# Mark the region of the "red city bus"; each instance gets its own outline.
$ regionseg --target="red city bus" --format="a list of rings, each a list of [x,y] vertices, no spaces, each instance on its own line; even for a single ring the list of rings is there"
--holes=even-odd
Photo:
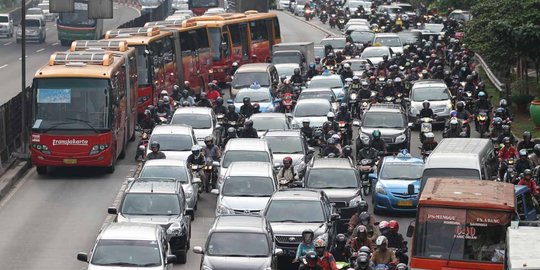
[[[504,250],[506,238],[506,230],[516,212],[515,201],[514,185],[500,182],[465,179],[441,178],[429,178],[418,200],[418,208],[415,226],[409,226],[407,233],[409,237],[413,236],[413,245],[410,263],[411,269],[455,270],[459,269],[492,270],[503,270],[503,260],[498,259],[495,249]]]
[[[249,11],[245,13],[229,13],[210,16],[205,16],[195,17],[184,21],[184,24],[195,22],[199,25],[206,25],[208,28],[212,52],[213,64],[213,74],[215,79],[221,82],[225,82],[230,72],[232,63],[237,62],[240,64],[261,62],[265,62],[271,55],[272,46],[281,42],[281,36],[279,22],[276,14],[270,13],[258,13],[255,11]]]
[[[182,25],[182,21],[159,21],[146,23],[145,27],[160,27],[162,31],[167,31],[173,33],[176,48],[179,48],[178,51],[177,63],[182,63],[179,67],[178,85],[182,85],[184,81],[189,81],[192,88],[196,93],[205,89],[208,82],[212,80],[212,52],[211,52],[207,27],[203,25],[198,25],[195,23],[189,23]]]
[[[189,0],[188,3],[188,7],[194,14],[199,16],[204,14],[209,8],[213,8],[222,7],[224,6],[223,1],[224,0]]]
[[[33,81],[33,122],[31,140],[31,162],[36,165],[38,174],[46,174],[47,167],[74,166],[91,166],[106,167],[109,173],[114,172],[116,160],[125,156],[125,148],[128,141],[134,137],[134,126],[127,127],[132,120],[135,103],[130,105],[129,100],[136,99],[136,64],[135,52],[131,50],[123,50],[129,57],[122,56],[119,52],[101,51],[58,52],[50,57],[49,64],[38,70]]]
[[[169,94],[172,93],[173,84],[177,81],[178,75],[182,73],[177,62],[177,49],[171,32],[161,31],[158,27],[143,28],[129,28],[113,30],[108,31],[105,36],[105,40],[117,40],[126,41],[130,47],[134,47],[136,52],[138,77],[138,98],[137,111],[139,116],[143,114],[145,109],[150,105],[156,104],[161,90],[167,90]]]

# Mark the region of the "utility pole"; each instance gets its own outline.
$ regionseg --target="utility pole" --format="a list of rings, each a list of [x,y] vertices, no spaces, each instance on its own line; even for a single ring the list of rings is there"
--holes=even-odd
[[[25,158],[28,151],[28,147],[27,142],[28,138],[27,121],[27,104],[26,106],[27,98],[27,92],[25,91],[26,85],[26,26],[25,22],[26,12],[26,5],[25,0],[21,0],[21,63],[21,107],[22,111],[21,118],[21,130],[22,128],[21,137],[21,152]]]

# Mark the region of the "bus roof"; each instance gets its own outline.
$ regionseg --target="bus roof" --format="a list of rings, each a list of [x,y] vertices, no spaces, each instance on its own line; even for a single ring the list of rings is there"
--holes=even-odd
[[[418,205],[439,206],[475,208],[482,209],[495,210],[514,211],[515,200],[514,185],[501,182],[450,178],[429,178],[419,199]]]
[[[49,63],[38,70],[35,75],[35,78],[55,78],[60,77],[99,78],[110,79],[124,63],[121,57],[119,57],[117,52],[97,51],[78,51],[76,52],[57,52],[50,56]]]
[[[172,35],[171,32],[164,31],[160,31],[160,27],[142,27],[140,28],[127,28],[112,30],[107,31],[104,39],[122,40],[126,41],[130,45],[145,45],[163,37]]]
[[[208,16],[199,16],[188,19],[183,22],[183,25],[194,22],[200,25],[217,26],[222,26],[231,23],[242,21],[247,21],[259,19],[272,18],[277,17],[277,15],[273,13],[259,13],[252,11],[247,11],[244,13],[227,13],[219,14]]]

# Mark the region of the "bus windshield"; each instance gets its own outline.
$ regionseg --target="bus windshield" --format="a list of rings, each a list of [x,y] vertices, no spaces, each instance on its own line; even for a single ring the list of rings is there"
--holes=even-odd
[[[420,207],[419,212],[414,241],[413,257],[420,257],[445,260],[452,260],[502,263],[505,245],[506,230],[511,220],[511,213],[492,211],[468,209],[441,208],[429,207]]]
[[[109,79],[79,78],[45,78],[36,80],[34,85],[35,103],[34,124],[33,129],[89,130],[110,129],[109,116]]]
[[[94,19],[89,19],[88,16],[88,12],[87,8],[83,9],[77,9],[72,13],[60,13],[59,19],[59,23],[62,25],[77,26],[88,27],[92,27],[96,25],[96,20]]]
[[[203,8],[218,7],[219,5],[219,1],[217,0],[190,0],[191,6],[193,8]]]

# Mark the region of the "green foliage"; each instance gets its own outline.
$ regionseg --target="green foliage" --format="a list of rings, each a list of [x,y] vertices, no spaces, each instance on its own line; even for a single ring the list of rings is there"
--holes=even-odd
[[[540,42],[540,0],[478,0],[476,5],[472,6],[472,12],[474,19],[468,23],[465,28],[465,43],[469,44],[473,49],[481,54],[495,69],[509,71],[511,67],[515,66],[519,59],[529,59],[533,61],[540,61],[540,53],[537,46]]]
[[[467,10],[471,8],[472,6],[478,2],[478,0],[434,0],[429,6],[435,8],[444,13],[446,13],[447,12],[449,8],[456,9],[462,9]]]

